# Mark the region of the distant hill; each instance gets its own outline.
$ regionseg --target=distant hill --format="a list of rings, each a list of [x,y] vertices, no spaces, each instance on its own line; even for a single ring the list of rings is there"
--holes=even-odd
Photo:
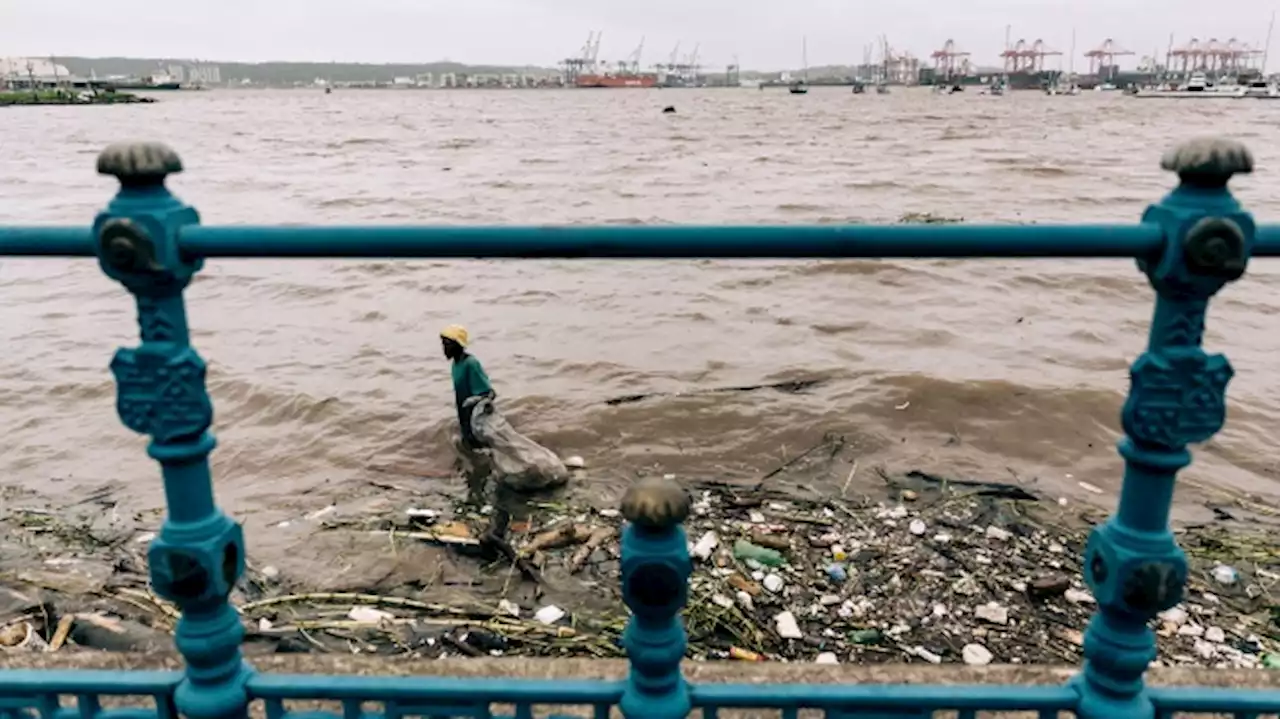
[[[254,63],[207,61],[201,60],[201,64],[218,65],[223,82],[248,80],[256,84],[277,85],[292,85],[311,82],[318,78],[335,83],[390,82],[395,78],[430,73],[465,73],[474,74],[517,73],[544,74],[555,70],[530,66],[507,66],[469,65],[453,62],[439,62],[415,64],[316,63],[304,62],[276,62]],[[58,56],[56,60],[76,76],[103,76],[116,75],[137,76],[150,74],[169,65],[190,65],[193,61],[189,59],[167,58],[136,58],[114,57],[99,58]]]

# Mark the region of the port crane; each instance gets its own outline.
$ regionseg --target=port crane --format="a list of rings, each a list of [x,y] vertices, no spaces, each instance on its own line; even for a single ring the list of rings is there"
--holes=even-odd
[[[598,59],[602,30],[589,32],[588,38],[576,56],[564,59],[561,63],[564,69],[564,79],[566,85],[573,85],[580,75],[594,73],[598,66]]]
[[[1177,65],[1177,72],[1184,73],[1199,71],[1226,74],[1236,74],[1253,68],[1255,61],[1264,55],[1264,51],[1253,48],[1232,37],[1224,42],[1214,38],[1204,41],[1193,38],[1187,44],[1170,52],[1171,61],[1169,65],[1171,70]]]
[[[1121,47],[1111,38],[1106,38],[1101,45],[1085,53],[1085,57],[1089,59],[1089,74],[1099,76],[1104,74],[1113,75],[1117,56],[1135,55],[1135,53]]]
[[[953,39],[947,39],[942,49],[934,51],[930,56],[934,61],[936,75],[944,79],[948,79],[958,76],[963,76],[968,74],[970,63],[969,59],[970,53],[958,49]]]
[[[1052,56],[1062,56],[1062,52],[1049,48],[1040,38],[1029,44],[1024,39],[1020,39],[1011,47],[1000,54],[1004,61],[1004,69],[1006,74],[1017,73],[1036,73],[1045,70],[1045,58]]]
[[[700,44],[695,44],[694,49],[682,59],[680,55],[681,42],[677,42],[668,59],[667,63],[655,65],[656,69],[666,74],[666,85],[690,86],[697,83],[699,66],[698,60]]]
[[[627,58],[617,63],[617,67],[620,74],[638,74],[640,71],[640,62],[645,42],[643,35],[638,45]]]

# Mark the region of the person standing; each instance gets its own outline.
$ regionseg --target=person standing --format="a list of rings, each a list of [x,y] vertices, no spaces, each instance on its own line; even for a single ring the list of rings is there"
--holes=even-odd
[[[495,399],[496,394],[480,361],[468,351],[469,335],[464,326],[454,324],[444,328],[440,334],[444,356],[451,361],[451,373],[462,443],[465,448],[472,450],[484,448],[486,444],[473,433],[471,416],[477,403],[483,399]]]

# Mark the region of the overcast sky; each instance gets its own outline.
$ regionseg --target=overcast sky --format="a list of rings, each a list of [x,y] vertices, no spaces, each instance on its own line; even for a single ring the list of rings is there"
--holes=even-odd
[[[1274,5],[1257,0],[1009,0],[135,0],[0,0],[0,56],[55,55],[162,57],[254,61],[423,62],[444,59],[473,63],[552,65],[581,46],[591,30],[602,30],[601,59],[623,59],[645,38],[643,65],[664,61],[679,41],[682,55],[699,43],[701,60],[714,67],[738,59],[745,68],[798,67],[805,37],[810,65],[845,64],[862,60],[863,47],[884,32],[893,46],[925,57],[951,37],[981,65],[995,65],[1004,42],[1006,24],[1012,26],[1012,38],[1040,39],[1066,53],[1077,30],[1077,56],[1109,37],[1139,55],[1163,54],[1172,32],[1178,45],[1192,37],[1236,38],[1258,46],[1264,45]],[[1136,65],[1136,55],[1121,64]]]

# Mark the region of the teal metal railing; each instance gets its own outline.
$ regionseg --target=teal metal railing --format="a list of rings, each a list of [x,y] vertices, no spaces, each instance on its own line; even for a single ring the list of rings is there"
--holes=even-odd
[[[258,701],[270,719],[331,716],[285,710],[286,700],[333,700],[343,704],[342,719],[362,718],[367,702],[381,703],[380,716],[489,717],[493,705],[515,705],[517,717],[532,717],[538,705],[580,706],[606,718],[617,707],[628,719],[674,719],[699,709],[705,718],[732,708],[775,709],[787,718],[811,708],[830,718],[921,719],[945,710],[970,719],[980,711],[1021,710],[1052,718],[1067,711],[1085,719],[1147,719],[1182,712],[1254,717],[1280,712],[1280,691],[1147,688],[1143,676],[1157,650],[1150,624],[1157,614],[1182,602],[1188,564],[1168,525],[1176,474],[1192,461],[1186,445],[1207,440],[1222,428],[1231,365],[1201,348],[1207,302],[1225,285],[1242,277],[1252,256],[1280,256],[1280,226],[1257,227],[1226,187],[1233,174],[1252,172],[1252,157],[1242,145],[1224,140],[1194,140],[1167,153],[1161,166],[1179,175],[1179,184],[1132,225],[717,227],[208,227],[164,185],[167,176],[183,169],[175,152],[160,144],[114,145],[99,156],[98,171],[119,178],[120,190],[90,227],[0,227],[0,255],[96,257],[103,271],[137,298],[141,345],[118,350],[110,365],[118,385],[117,410],[126,427],[151,437],[148,454],[160,463],[169,513],[148,554],[153,591],[181,608],[175,643],[187,665],[181,673],[0,670],[0,718],[137,719],[182,715],[195,719],[243,718]],[[191,345],[182,293],[208,257],[656,258],[1049,257],[1134,257],[1156,293],[1147,350],[1132,364],[1130,393],[1122,411],[1124,479],[1116,513],[1091,533],[1082,566],[1099,606],[1085,633],[1083,669],[1062,687],[688,684],[680,672],[687,641],[680,618],[692,569],[682,524],[690,509],[689,496],[672,481],[644,480],[631,487],[623,501],[622,592],[632,616],[623,639],[632,670],[621,682],[298,676],[256,674],[240,655],[244,629],[228,598],[246,567],[242,528],[215,505],[210,468],[212,403],[205,389],[205,364]],[[107,697],[131,697],[140,709],[103,709]]]

